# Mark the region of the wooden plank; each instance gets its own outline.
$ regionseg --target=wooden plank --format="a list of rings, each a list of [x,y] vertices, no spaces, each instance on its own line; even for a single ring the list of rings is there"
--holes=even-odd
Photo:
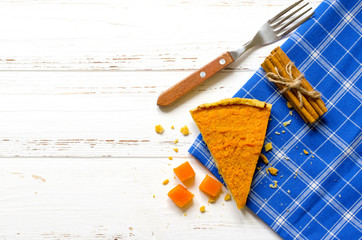
[[[162,158],[149,159],[145,158],[132,159],[132,165],[129,159],[30,159],[1,159],[0,164],[0,202],[1,226],[0,238],[5,239],[171,239],[198,239],[202,238],[217,239],[222,239],[227,235],[231,240],[243,236],[249,239],[281,239],[249,210],[239,211],[233,201],[225,202],[222,197],[228,192],[224,188],[222,194],[215,204],[207,204],[208,197],[198,190],[198,186],[207,171],[194,160],[189,159],[196,172],[195,183],[188,188],[195,194],[193,203],[187,210],[183,211],[173,204],[167,196],[167,192],[179,182],[174,176],[172,169],[185,160],[168,161]],[[201,205],[206,205],[207,212],[203,214],[198,210]],[[167,178],[171,181],[168,185],[163,186],[162,182]]]
[[[202,103],[216,101],[222,98],[231,97],[253,73],[247,72],[226,72],[218,74],[170,107],[160,109],[156,104],[157,96],[170,85],[187,75],[186,71],[162,72],[57,72],[3,72],[0,82],[0,108],[2,132],[0,139],[1,157],[28,157],[32,156],[41,157],[166,157],[171,156],[183,158],[188,156],[187,150],[197,135],[198,131],[192,120],[188,111]],[[186,137],[181,134],[179,129],[188,124],[192,134]],[[162,135],[156,134],[154,128],[158,124],[163,125],[166,130]],[[173,150],[176,146],[180,151],[176,154]],[[174,139],[179,139],[179,144],[174,144]],[[175,130],[171,130],[171,125],[175,125]]]
[[[217,0],[184,1],[180,0],[171,2],[166,0],[148,1],[135,0],[119,1],[68,1],[56,0],[52,1],[37,1],[35,5],[25,1],[1,1],[0,6],[0,21],[8,24],[1,25],[0,48],[1,55],[0,62],[0,70],[57,70],[62,71],[97,70],[101,71],[144,70],[185,70],[196,69],[204,65],[227,50],[232,50],[250,40],[260,26],[269,18],[287,6],[291,2],[287,0],[257,0],[245,1],[229,0],[221,2]],[[255,66],[270,52],[264,48],[256,50],[242,65],[232,65],[230,69],[255,71]],[[322,1],[321,0],[311,2],[315,6]]]

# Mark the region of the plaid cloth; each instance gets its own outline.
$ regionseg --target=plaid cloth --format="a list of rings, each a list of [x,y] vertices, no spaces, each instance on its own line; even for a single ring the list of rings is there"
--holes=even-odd
[[[255,98],[273,104],[272,111],[265,142],[272,142],[273,147],[272,151],[264,153],[270,161],[270,165],[280,170],[277,177],[265,173],[268,166],[258,162],[260,170],[256,170],[246,205],[284,239],[362,239],[362,200],[361,196],[362,190],[361,158],[362,148],[361,142],[362,110],[361,106],[362,98],[362,69],[361,65],[362,55],[362,12],[362,0],[326,0],[316,9],[314,17],[301,26],[281,47],[315,89],[323,94],[322,98],[329,110],[317,123],[311,126],[306,124],[296,112],[291,116],[284,97],[279,94],[276,87],[265,78],[265,72],[260,68],[247,83],[236,93],[235,97]],[[188,151],[222,181],[209,152],[200,135]],[[279,182],[276,189],[268,187],[275,180]],[[284,127],[281,123],[292,119],[290,126]],[[306,155],[303,150],[309,151]]]

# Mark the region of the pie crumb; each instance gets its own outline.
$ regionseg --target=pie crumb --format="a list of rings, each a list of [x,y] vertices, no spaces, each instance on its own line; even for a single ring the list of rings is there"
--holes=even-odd
[[[176,145],[178,143],[178,139],[177,138],[174,142]]]
[[[224,198],[225,201],[227,201],[231,200],[231,195],[228,193],[227,193]]]
[[[169,183],[169,179],[167,179],[163,181],[163,185],[167,185]]]
[[[160,125],[156,125],[155,128],[156,133],[161,134],[164,132],[164,128]]]
[[[260,157],[260,159],[265,163],[263,164],[268,165],[269,162],[267,158],[264,154],[261,153],[259,157]]]
[[[293,116],[293,112],[291,111],[289,111],[289,115],[292,116]]]
[[[273,181],[274,185],[272,184],[269,185],[270,188],[274,188],[274,189],[278,187],[278,184],[277,186],[278,181],[274,181],[276,180]]]
[[[285,133],[285,130],[282,130],[282,133]]]
[[[266,144],[265,147],[265,151],[267,152],[271,150],[272,150],[273,146],[272,148],[272,143],[270,142]]]
[[[285,127],[289,125],[290,125],[291,121],[290,119],[289,121],[287,121],[283,122],[283,126]]]
[[[204,213],[206,210],[205,211],[205,206],[201,206],[200,208],[200,212]]]
[[[217,198],[214,198],[210,197],[208,201],[208,203],[215,203],[216,199]]]
[[[275,133],[276,135],[280,135],[280,133],[276,131]]]
[[[287,102],[287,107],[291,109],[292,107],[293,109],[293,107],[290,102]]]
[[[286,191],[289,193],[290,193],[290,190]]]
[[[174,126],[172,124],[171,129],[174,129]]]
[[[271,174],[274,176],[277,176],[278,171],[279,170],[273,167],[269,167],[268,170],[270,173]]]
[[[180,129],[180,132],[184,135],[186,136],[189,135],[189,130],[187,126],[186,125]]]
[[[172,157],[168,157],[169,160],[173,160],[173,158]]]
[[[173,150],[177,153],[178,152],[178,148],[173,148]]]
[[[309,153],[307,150],[303,149],[304,154],[308,155]]]

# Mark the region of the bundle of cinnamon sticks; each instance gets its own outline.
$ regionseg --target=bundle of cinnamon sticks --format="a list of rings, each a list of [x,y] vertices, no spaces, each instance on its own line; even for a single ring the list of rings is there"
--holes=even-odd
[[[279,46],[278,47],[271,52],[271,53],[261,65],[266,73],[272,73],[278,76],[283,80],[287,82],[288,80],[291,82],[295,79],[300,79],[300,85],[296,88],[292,88],[284,89],[287,87],[276,80],[275,83],[280,90],[284,91],[283,94],[293,107],[298,113],[306,123],[313,123],[321,116],[327,111],[327,109],[324,103],[321,99],[319,93],[314,91],[313,87],[310,84],[293,64],[291,65],[291,61]],[[314,92],[319,94],[319,97],[311,97],[309,92]]]

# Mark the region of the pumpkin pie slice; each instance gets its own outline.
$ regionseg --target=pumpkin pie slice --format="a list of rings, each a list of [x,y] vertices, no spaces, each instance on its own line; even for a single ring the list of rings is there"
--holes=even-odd
[[[252,179],[256,166],[264,141],[268,124],[272,105],[267,103],[253,99],[233,98],[231,99],[226,99],[213,103],[203,104],[192,110],[190,112],[206,143],[215,161],[219,172],[223,178],[236,203],[238,208],[244,208],[250,189]]]

